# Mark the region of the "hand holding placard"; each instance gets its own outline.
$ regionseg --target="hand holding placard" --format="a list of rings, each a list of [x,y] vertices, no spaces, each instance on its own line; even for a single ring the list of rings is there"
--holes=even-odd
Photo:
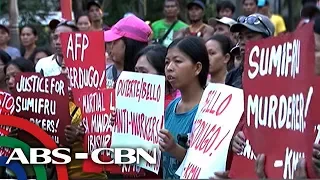
[[[294,171],[299,159],[311,155],[311,147],[315,139],[308,135],[313,127],[313,121],[316,121],[310,116],[318,113],[310,111],[315,94],[313,78],[314,74],[313,68],[314,57],[313,50],[310,54],[310,49],[314,49],[314,41],[312,29],[312,25],[310,24],[284,36],[275,37],[247,43],[246,50],[246,56],[243,80],[245,96],[245,125],[243,129],[245,136],[245,145],[241,153],[233,158],[231,173],[231,178],[256,178],[257,174],[254,171],[254,162],[257,154],[265,154],[267,160],[265,166],[265,174],[270,178],[279,178],[290,179],[294,178]],[[234,150],[239,150],[240,147],[234,144]]]
[[[190,138],[190,147],[184,160],[180,168],[183,168],[180,178],[183,179],[199,179],[212,177],[215,172],[225,171],[227,154],[232,136],[243,112],[243,94],[242,90],[220,84],[209,84],[206,88],[201,99],[197,113],[194,122]]]
[[[163,129],[164,121],[164,111],[165,89],[165,76],[128,72],[122,72],[117,81],[116,88],[116,120],[112,137],[112,147],[122,147],[143,148],[152,152],[153,148],[159,149],[159,141],[160,139],[158,134],[161,129]],[[140,162],[139,167],[158,173],[160,166],[161,153],[160,150],[157,154],[157,165],[151,165],[146,162]]]
[[[16,76],[16,89],[14,89],[13,94],[15,98],[15,111],[17,116],[27,119],[40,127],[48,133],[54,139],[57,144],[66,144],[64,133],[64,129],[67,124],[70,124],[69,103],[69,99],[67,89],[66,77],[62,75],[49,77],[44,77],[39,74],[35,73],[22,73]],[[30,140],[30,137],[22,132],[18,134],[21,138]]]

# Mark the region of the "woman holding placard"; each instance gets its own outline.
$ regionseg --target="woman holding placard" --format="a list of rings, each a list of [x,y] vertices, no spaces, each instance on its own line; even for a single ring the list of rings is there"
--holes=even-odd
[[[113,65],[110,65],[107,69],[107,88],[113,88],[117,79],[122,71],[129,71],[133,72],[135,67],[136,61],[134,58],[140,50],[148,45],[149,37],[152,31],[150,27],[143,21],[137,17],[133,15],[124,18],[119,21],[109,30],[104,32],[104,38],[107,45],[107,50],[109,57],[113,60]]]
[[[172,101],[168,106],[165,113],[165,129],[162,129],[159,134],[160,138],[160,148],[163,152],[163,179],[177,179],[179,178],[175,173],[185,156],[187,151],[185,148],[178,144],[177,136],[180,134],[187,134],[191,132],[193,123],[202,95],[206,86],[207,77],[209,69],[209,60],[207,50],[204,41],[200,38],[191,36],[183,39],[175,39],[168,48],[165,64],[165,73],[167,79],[173,87],[181,92],[181,96]]]
[[[10,61],[4,68],[5,77],[5,81],[9,91],[10,93],[15,87],[15,77],[18,73],[25,72],[35,72],[34,65],[32,62],[33,61],[29,61],[24,58],[17,58],[17,59]]]
[[[160,75],[164,75],[166,73],[164,72],[165,66],[165,59],[167,50],[164,46],[160,45],[149,45],[140,51],[137,55],[136,60],[137,58],[137,63],[135,66],[135,70],[136,72],[152,74]],[[165,109],[171,101],[176,97],[176,92],[168,81],[166,81],[166,88],[165,105]]]
[[[33,72],[35,71],[33,62],[25,59],[26,58],[21,57],[16,59],[15,59],[8,62],[5,66],[3,70],[5,75],[5,81],[8,88],[8,91],[11,92],[15,87],[15,76],[20,73],[23,72]],[[34,178],[34,173],[31,166],[24,166],[25,169],[26,167],[26,172],[29,180]],[[6,169],[5,174],[6,178],[10,179],[15,178],[15,176],[13,172],[12,172],[8,169]],[[15,128],[13,128],[11,132],[10,131],[9,136],[13,137],[17,137],[17,132],[19,131]]]

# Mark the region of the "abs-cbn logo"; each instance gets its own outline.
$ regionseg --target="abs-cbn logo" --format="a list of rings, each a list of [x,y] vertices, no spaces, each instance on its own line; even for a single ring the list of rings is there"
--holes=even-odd
[[[158,149],[154,148],[151,154],[149,149],[148,151],[141,148],[100,148],[93,151],[90,155],[90,159],[97,164],[101,164],[105,165],[112,164],[122,165],[131,164],[139,164],[142,159],[148,163],[152,165],[156,165],[157,159],[156,160],[157,154],[157,150]],[[71,162],[71,158],[68,154],[72,151],[68,148],[58,148],[51,151],[51,150],[44,148],[30,148],[29,156],[26,156],[21,148],[15,148],[11,154],[6,162],[7,165],[12,161],[19,161],[23,164],[29,164],[33,165],[42,164],[67,164]],[[99,155],[102,153],[109,153],[112,157],[110,161],[106,162],[99,159]],[[75,159],[80,159],[84,160],[89,158],[87,153],[75,153]]]

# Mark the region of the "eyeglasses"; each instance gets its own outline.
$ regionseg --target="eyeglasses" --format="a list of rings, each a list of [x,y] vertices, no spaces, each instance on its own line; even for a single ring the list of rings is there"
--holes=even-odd
[[[262,20],[261,17],[253,15],[249,15],[251,16],[240,16],[237,20],[238,22],[247,24],[252,25],[256,25],[260,23],[264,26],[267,31],[268,35],[268,36],[272,36],[272,35],[271,31]]]
[[[62,26],[67,26],[73,29],[74,30],[78,31],[78,27],[76,25],[73,21],[69,21],[67,20],[65,21],[61,21],[57,26],[57,27]]]

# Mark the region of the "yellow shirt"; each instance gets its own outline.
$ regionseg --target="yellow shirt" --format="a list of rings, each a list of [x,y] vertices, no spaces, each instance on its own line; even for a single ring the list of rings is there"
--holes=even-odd
[[[106,174],[102,173],[84,173],[82,169],[82,166],[83,160],[75,160],[74,158],[74,154],[77,152],[84,152],[83,147],[81,142],[75,142],[72,146],[72,150],[71,154],[72,156],[72,160],[68,165],[68,171],[69,179],[89,179],[100,180],[107,179],[107,178]],[[82,119],[80,107],[76,112],[72,118],[72,124],[77,125],[81,122]],[[73,102],[69,102],[70,114],[71,115],[74,110],[75,110],[76,106]]]
[[[273,24],[274,24],[275,28],[275,32],[274,36],[276,36],[281,33],[286,31],[286,26],[284,20],[281,16],[273,14],[270,19]]]

